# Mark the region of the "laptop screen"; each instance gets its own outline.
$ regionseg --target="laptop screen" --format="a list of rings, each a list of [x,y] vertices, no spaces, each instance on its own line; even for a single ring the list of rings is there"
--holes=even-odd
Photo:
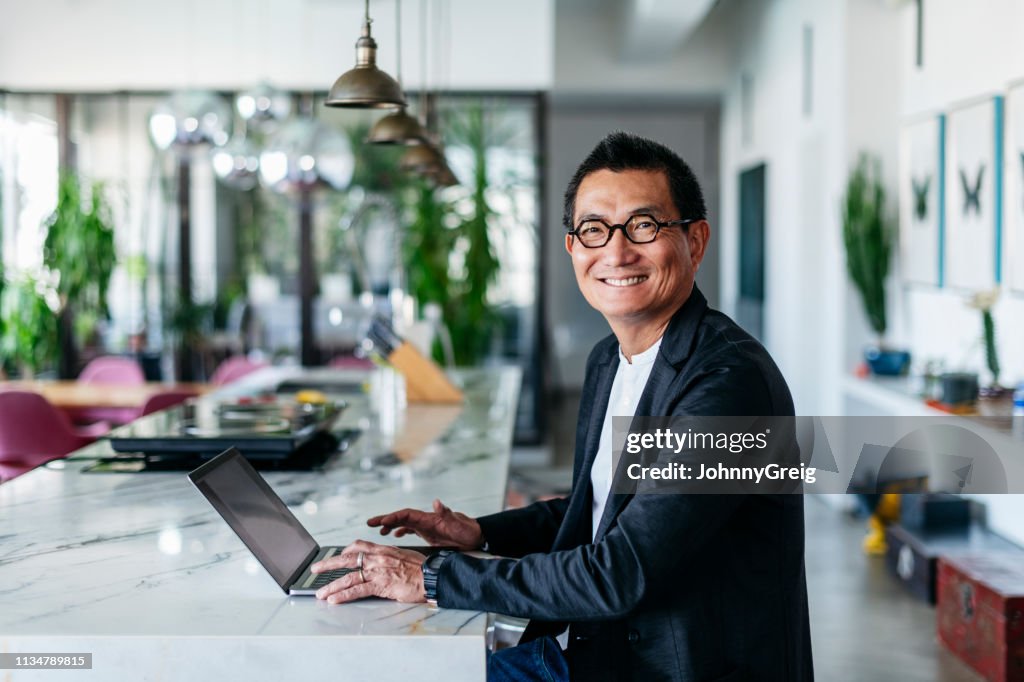
[[[296,573],[317,549],[317,543],[279,497],[236,448],[231,448],[189,474],[189,478],[222,516],[279,585],[287,591],[287,581],[294,578]]]

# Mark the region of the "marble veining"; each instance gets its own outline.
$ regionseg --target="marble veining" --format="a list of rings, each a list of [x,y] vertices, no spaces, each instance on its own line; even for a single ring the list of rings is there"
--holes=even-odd
[[[102,440],[64,460],[42,467],[0,487],[0,651],[65,650],[76,641],[100,647],[130,668],[139,664],[128,652],[110,649],[110,640],[138,642],[138,638],[189,638],[194,644],[207,638],[258,638],[262,646],[281,637],[302,649],[308,662],[319,661],[317,636],[331,638],[336,660],[354,661],[362,655],[367,638],[388,640],[395,671],[410,669],[405,655],[454,664],[460,655],[475,674],[482,671],[485,614],[371,600],[334,607],[307,597],[287,597],[182,473],[84,473],[97,457],[112,453]],[[509,369],[464,372],[458,376],[467,393],[466,403],[449,428],[410,458],[385,456],[417,408],[401,409],[386,420],[380,414],[379,396],[356,396],[336,428],[362,427],[364,432],[347,453],[316,472],[266,472],[266,479],[321,544],[344,544],[359,538],[395,544],[364,525],[367,517],[406,506],[427,508],[437,496],[454,508],[473,514],[491,513],[502,508],[520,372]],[[263,371],[232,391],[254,390],[300,374],[301,369]],[[180,646],[165,643],[154,656],[168,662]],[[11,679],[52,679],[19,670]],[[436,642],[433,649],[407,643],[425,637]],[[207,679],[188,664],[189,679]],[[400,544],[416,544],[417,538],[402,538]],[[226,395],[220,392],[203,399],[216,400]]]

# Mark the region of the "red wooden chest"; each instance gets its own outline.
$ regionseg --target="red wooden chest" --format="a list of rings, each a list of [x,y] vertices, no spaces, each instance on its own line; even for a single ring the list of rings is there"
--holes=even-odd
[[[1024,682],[1024,552],[940,557],[937,585],[937,627],[940,640],[946,647],[989,681]]]

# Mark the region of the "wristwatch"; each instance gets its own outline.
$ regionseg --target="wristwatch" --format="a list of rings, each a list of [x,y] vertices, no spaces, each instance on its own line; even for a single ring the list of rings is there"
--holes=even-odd
[[[437,586],[439,570],[447,557],[453,553],[452,550],[443,550],[429,555],[422,565],[422,569],[426,600],[429,605],[437,608]]]

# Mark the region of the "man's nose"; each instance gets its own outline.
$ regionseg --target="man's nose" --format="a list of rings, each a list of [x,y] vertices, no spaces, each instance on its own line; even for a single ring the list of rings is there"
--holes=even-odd
[[[606,263],[613,264],[617,264],[631,261],[636,255],[635,245],[628,240],[623,229],[617,229],[612,232],[609,242],[602,249],[601,257]]]

